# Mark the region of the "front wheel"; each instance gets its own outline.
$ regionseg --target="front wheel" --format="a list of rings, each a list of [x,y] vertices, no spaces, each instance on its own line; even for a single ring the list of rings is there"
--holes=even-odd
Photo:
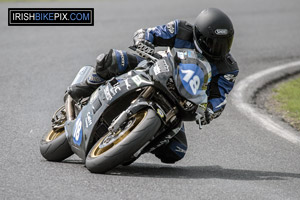
[[[117,133],[113,134],[109,132],[101,138],[98,141],[91,149],[87,156],[86,161],[86,166],[88,170],[94,173],[104,173],[130,159],[132,155],[142,148],[146,143],[152,139],[160,127],[161,122],[157,115],[151,108],[147,110],[143,110],[132,116],[127,122],[124,128]]]

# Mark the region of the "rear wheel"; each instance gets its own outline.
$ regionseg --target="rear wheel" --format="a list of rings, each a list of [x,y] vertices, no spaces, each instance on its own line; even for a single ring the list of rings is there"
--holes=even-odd
[[[139,112],[131,117],[126,123],[123,129],[116,133],[108,133],[98,140],[98,141],[91,149],[87,156],[86,161],[86,166],[91,172],[96,173],[104,173],[130,159],[132,155],[142,148],[146,143],[152,139],[160,127],[161,123],[160,119],[152,109],[148,109]]]
[[[54,128],[50,131],[44,134],[41,140],[40,145],[40,151],[42,155],[46,160],[53,161],[61,161],[67,158],[73,154],[71,148],[68,143],[64,128],[64,124],[66,120],[65,118],[65,114],[64,107],[61,107],[61,108],[57,110],[53,117],[53,122]]]
[[[62,128],[62,130],[56,131],[52,130],[44,135],[41,141],[40,146],[40,151],[42,155],[46,160],[51,161],[57,161],[55,162],[61,161],[67,158],[73,154],[71,147],[70,147],[65,134],[65,132]]]

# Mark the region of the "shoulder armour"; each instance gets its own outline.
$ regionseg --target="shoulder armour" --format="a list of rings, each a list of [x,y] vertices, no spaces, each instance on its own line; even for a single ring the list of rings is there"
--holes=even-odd
[[[235,71],[239,70],[237,63],[231,55],[232,54],[227,54],[224,59],[223,58],[222,60],[215,62],[212,63],[215,64],[218,72],[220,74],[225,74]]]
[[[179,20],[178,27],[178,32],[176,38],[188,41],[193,41],[193,26],[187,22],[182,20]]]

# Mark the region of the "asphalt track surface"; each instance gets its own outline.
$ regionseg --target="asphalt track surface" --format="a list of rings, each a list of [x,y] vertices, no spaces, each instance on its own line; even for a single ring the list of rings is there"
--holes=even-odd
[[[225,110],[221,117],[199,131],[195,123],[187,123],[186,128],[189,145],[189,149],[184,159],[174,165],[161,164],[153,155],[144,155],[129,167],[119,167],[105,175],[91,174],[83,165],[78,157],[74,156],[61,163],[46,162],[39,153],[39,143],[42,134],[49,130],[52,113],[62,104],[63,93],[81,66],[95,63],[96,56],[102,52],[107,52],[110,48],[125,49],[132,43],[132,33],[142,27],[149,27],[166,23],[174,19],[184,19],[192,22],[200,10],[207,7],[220,7],[232,18],[236,32],[232,52],[240,67],[239,81],[256,72],[288,62],[300,60],[300,22],[300,4],[298,0],[281,1],[277,0],[227,1],[190,1],[160,1],[118,0],[85,2],[0,3],[0,56],[1,60],[0,87],[0,128],[1,132],[0,147],[0,199],[273,199],[300,199],[300,147],[270,132],[259,124],[248,118],[233,105],[231,97]],[[90,7],[95,8],[95,27],[7,27],[7,9],[11,7]]]

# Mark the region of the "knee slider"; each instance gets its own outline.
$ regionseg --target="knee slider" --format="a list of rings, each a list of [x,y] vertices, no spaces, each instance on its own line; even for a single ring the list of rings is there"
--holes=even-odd
[[[104,70],[105,68],[105,63],[107,59],[107,55],[105,54],[100,54],[96,59],[96,71],[98,74]]]
[[[106,55],[104,54],[100,54],[96,59],[96,66],[100,68],[104,66]]]
[[[96,73],[102,78],[107,80],[107,79],[111,78],[108,69],[109,64],[108,63],[110,62],[109,58],[109,54],[100,54],[96,59]]]
[[[176,162],[180,160],[185,156],[187,148],[187,145],[178,141],[173,139],[167,144],[160,147],[153,152],[157,158],[158,157],[163,163],[167,163],[171,164]]]

